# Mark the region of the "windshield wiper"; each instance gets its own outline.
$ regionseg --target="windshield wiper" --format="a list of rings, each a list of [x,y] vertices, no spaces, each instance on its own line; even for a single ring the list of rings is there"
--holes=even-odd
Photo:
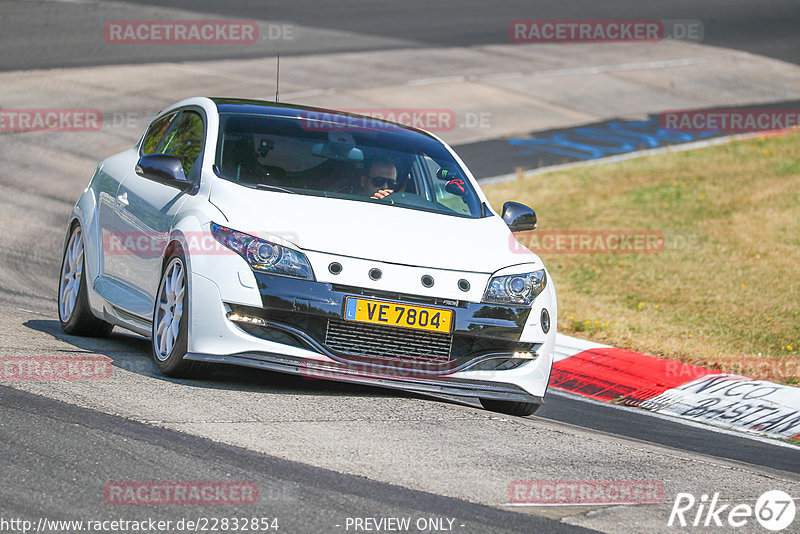
[[[259,183],[252,185],[257,189],[261,190],[279,192],[283,192],[293,194],[296,192],[291,190],[290,189],[272,185]]]

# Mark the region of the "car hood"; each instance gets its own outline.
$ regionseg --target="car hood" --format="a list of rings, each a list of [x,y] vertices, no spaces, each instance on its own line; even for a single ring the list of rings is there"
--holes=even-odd
[[[392,263],[471,272],[492,273],[503,267],[525,263],[541,263],[536,255],[518,244],[502,219],[497,216],[474,219],[445,215],[374,203],[250,189],[224,180],[216,180],[211,188],[210,200],[229,221],[214,221],[237,230],[268,239],[278,237],[302,249]]]

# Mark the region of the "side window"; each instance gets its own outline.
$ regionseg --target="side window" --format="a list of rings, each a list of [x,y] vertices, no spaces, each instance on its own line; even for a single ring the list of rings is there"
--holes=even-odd
[[[199,113],[192,111],[184,111],[177,122],[167,135],[166,139],[162,143],[158,152],[177,156],[180,160],[187,178],[192,179],[192,171],[198,162],[203,148],[204,136],[204,127],[202,118]]]
[[[470,214],[470,208],[466,201],[466,197],[452,194],[445,189],[446,182],[436,178],[436,173],[440,168],[440,164],[425,154],[423,157],[425,161],[432,180],[432,184],[435,201],[460,214]]]
[[[155,152],[177,113],[171,113],[153,122],[145,136],[141,149],[140,154],[145,155],[151,154]]]

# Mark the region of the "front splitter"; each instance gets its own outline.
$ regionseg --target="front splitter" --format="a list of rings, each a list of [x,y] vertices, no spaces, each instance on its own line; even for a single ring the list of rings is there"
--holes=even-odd
[[[310,379],[334,380],[424,393],[517,402],[527,402],[539,405],[543,404],[543,398],[531,395],[517,385],[498,382],[468,380],[450,377],[418,377],[408,376],[408,370],[399,369],[396,375],[384,373],[369,373],[357,368],[333,363],[314,361],[273,353],[257,351],[228,355],[217,355],[197,353],[188,353],[183,357],[190,360],[237,365],[303,376]]]

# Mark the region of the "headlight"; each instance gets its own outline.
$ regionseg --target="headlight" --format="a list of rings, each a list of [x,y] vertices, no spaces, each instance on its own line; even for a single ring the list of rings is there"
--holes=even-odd
[[[546,277],[544,269],[533,272],[515,275],[508,275],[493,277],[489,283],[482,302],[488,303],[529,305],[546,288]]]
[[[302,253],[287,247],[258,238],[211,222],[211,233],[222,244],[241,255],[250,265],[255,270],[305,279],[314,280],[313,272],[307,258]]]

